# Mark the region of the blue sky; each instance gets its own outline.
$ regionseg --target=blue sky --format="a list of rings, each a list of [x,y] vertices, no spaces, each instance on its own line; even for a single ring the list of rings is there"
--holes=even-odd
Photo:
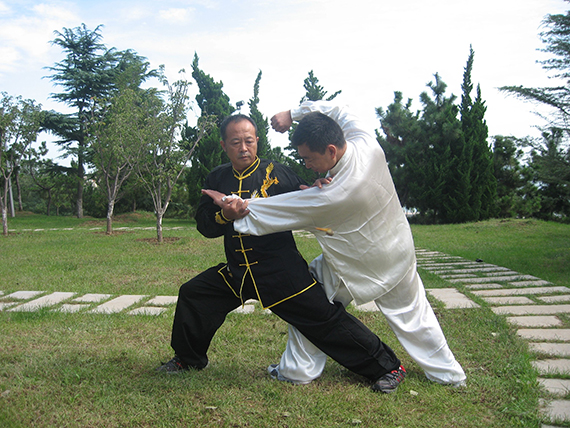
[[[296,106],[304,93],[303,82],[311,69],[329,94],[341,89],[340,101],[351,106],[369,125],[371,131],[380,127],[374,111],[376,107],[386,107],[393,101],[393,91],[402,91],[405,98],[413,98],[413,109],[420,109],[419,96],[437,71],[448,86],[447,94],[461,95],[461,79],[471,44],[476,51],[472,81],[480,86],[488,108],[486,117],[491,135],[539,135],[534,126],[545,124],[532,112],[536,107],[500,93],[497,88],[504,85],[545,86],[553,84],[536,61],[545,57],[536,50],[542,47],[538,36],[541,22],[547,13],[566,13],[569,3],[559,0],[391,0],[258,0],[68,1],[0,0],[0,91],[35,99],[45,107],[63,111],[65,107],[49,99],[49,94],[58,91],[45,76],[50,73],[45,68],[63,59],[60,48],[50,44],[55,32],[85,24],[91,29],[102,23],[103,43],[120,50],[131,49],[148,58],[154,68],[164,63],[168,75],[174,79],[180,69],[185,68],[189,77],[194,53],[198,53],[201,68],[224,86],[233,103],[251,98],[255,79],[260,69],[263,73],[260,90],[261,110],[266,116]],[[270,133],[272,144],[283,145],[285,140],[275,133]]]

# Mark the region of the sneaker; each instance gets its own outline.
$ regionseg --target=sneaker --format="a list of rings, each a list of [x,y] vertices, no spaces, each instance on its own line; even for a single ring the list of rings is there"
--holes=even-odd
[[[399,368],[392,371],[384,375],[377,380],[372,386],[372,390],[376,392],[390,393],[395,392],[399,385],[404,379],[406,375],[405,369],[400,365]]]
[[[278,364],[271,364],[267,369],[268,372],[271,378],[277,380],[286,382],[297,385],[309,384],[312,381],[300,381],[294,380],[287,378],[280,373]]]
[[[175,355],[171,360],[165,363],[161,363],[162,365],[157,368],[155,371],[170,374],[179,374],[189,370],[189,366],[185,363],[177,356]]]

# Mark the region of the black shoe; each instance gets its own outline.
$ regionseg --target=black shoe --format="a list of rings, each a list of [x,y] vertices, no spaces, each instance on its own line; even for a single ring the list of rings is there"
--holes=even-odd
[[[372,386],[372,390],[376,392],[390,393],[395,392],[399,385],[404,379],[406,375],[406,372],[403,366],[399,366],[399,368],[388,373],[379,378]]]
[[[169,362],[163,363],[155,371],[170,374],[178,374],[189,370],[189,366],[181,360],[178,356],[174,356]]]

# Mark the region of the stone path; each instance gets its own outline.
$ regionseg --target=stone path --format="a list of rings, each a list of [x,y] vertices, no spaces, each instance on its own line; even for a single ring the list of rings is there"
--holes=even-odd
[[[496,314],[507,316],[506,320],[518,328],[517,334],[529,343],[529,347],[539,355],[549,357],[535,360],[533,364],[540,376],[538,380],[547,394],[541,404],[544,418],[553,424],[570,421],[570,400],[565,399],[570,391],[570,380],[556,376],[570,377],[570,329],[564,328],[560,317],[570,313],[570,287],[556,286],[538,278],[480,261],[472,261],[438,252],[417,249],[418,267],[446,279],[452,287],[426,290],[432,297],[443,302],[447,309],[462,309],[475,308],[481,306],[452,286],[460,283],[472,294],[486,302]],[[7,294],[0,289],[0,311],[19,312],[46,310],[70,313],[80,312],[98,314],[125,313],[129,315],[161,315],[176,303],[177,296],[89,294],[79,294],[70,292],[18,291]],[[260,309],[256,301],[249,301],[233,312],[246,315]],[[364,311],[378,311],[374,302],[355,307]],[[542,428],[551,428],[556,425],[543,425]]]
[[[562,328],[563,323],[559,316],[570,313],[570,288],[562,286],[555,286],[544,280],[480,261],[470,261],[436,252],[417,249],[418,266],[447,280],[452,284],[461,284],[471,293],[486,302],[494,313],[506,316],[507,321],[515,326],[520,337],[529,342],[529,348],[540,356],[548,356],[532,362],[539,374],[538,381],[547,393],[541,403],[541,409],[544,419],[555,425],[542,425],[542,428],[553,428],[556,424],[570,421],[570,400],[566,399],[570,391],[570,380],[556,377],[570,375],[570,329]],[[480,307],[455,288],[427,289],[430,295],[444,303],[447,309]]]

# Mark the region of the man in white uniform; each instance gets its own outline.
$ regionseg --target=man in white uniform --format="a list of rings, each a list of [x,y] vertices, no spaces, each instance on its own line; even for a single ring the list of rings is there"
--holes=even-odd
[[[373,300],[382,312],[404,348],[423,370],[429,379],[442,384],[462,385],[467,377],[449,348],[438,321],[426,297],[422,281],[417,273],[414,244],[410,228],[399,201],[382,149],[373,136],[364,130],[362,124],[345,109],[328,102],[304,102],[299,108],[279,113],[271,119],[273,128],[279,132],[286,132],[294,121],[299,121],[291,142],[307,167],[319,172],[328,172],[327,179],[309,189],[266,198],[250,199],[248,206],[250,213],[233,224],[236,231],[258,235],[301,229],[313,232],[321,244],[323,253],[311,263],[312,273],[323,285],[330,301],[340,301],[346,306],[353,300],[358,306]],[[293,327],[289,325],[289,341],[279,364],[268,367],[271,377],[299,384],[307,383],[320,376],[325,366],[326,356]]]

